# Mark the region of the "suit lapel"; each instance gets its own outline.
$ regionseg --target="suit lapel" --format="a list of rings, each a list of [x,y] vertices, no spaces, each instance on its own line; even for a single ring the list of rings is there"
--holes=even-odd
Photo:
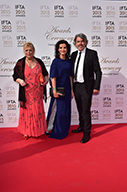
[[[88,52],[88,49],[86,48],[85,56],[84,61],[84,66],[85,64]]]
[[[75,62],[77,55],[78,51],[77,51],[75,52],[74,52],[72,56],[73,68],[73,78],[74,76],[74,67],[75,69],[74,65],[75,67]]]
[[[88,53],[88,49],[86,48],[85,56],[84,61],[83,70],[83,74],[85,74],[85,65]]]

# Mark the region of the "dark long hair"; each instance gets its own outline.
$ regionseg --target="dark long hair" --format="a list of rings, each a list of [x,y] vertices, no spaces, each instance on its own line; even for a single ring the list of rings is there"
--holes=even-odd
[[[58,49],[59,49],[59,45],[62,44],[66,44],[67,48],[66,59],[67,61],[70,57],[70,51],[71,47],[69,43],[65,40],[61,40],[57,42],[55,46],[55,56],[56,58],[60,58],[60,55]]]

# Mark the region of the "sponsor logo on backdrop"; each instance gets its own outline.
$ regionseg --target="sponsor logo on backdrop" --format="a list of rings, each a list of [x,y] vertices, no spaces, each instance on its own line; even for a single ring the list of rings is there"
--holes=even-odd
[[[103,94],[112,94],[112,86],[109,84],[104,84],[103,87]]]
[[[51,59],[50,56],[41,56],[41,58],[44,63],[46,67],[50,67],[51,63]]]
[[[105,21],[105,32],[115,32],[115,22],[113,21]]]
[[[17,4],[16,6],[15,4],[15,11],[16,17],[25,17],[26,15],[26,10],[24,5]]]
[[[11,14],[11,10],[9,5],[5,4],[1,4],[0,7],[0,12],[1,16],[10,16]]]
[[[26,22],[22,20],[17,20],[16,23],[16,28],[17,32],[26,32]]]
[[[92,24],[92,32],[101,32],[101,22],[99,21],[93,21]]]
[[[111,119],[111,111],[109,110],[104,110],[103,109],[102,114],[103,119]]]
[[[78,17],[78,7],[74,5],[72,5],[68,7],[68,11],[69,17]]]
[[[112,36],[105,36],[105,47],[110,47],[114,46],[114,37]]]
[[[17,123],[17,114],[15,113],[8,113],[7,115],[8,123]]]
[[[109,57],[102,57],[100,63],[101,63],[101,68],[104,76],[105,75],[118,75],[120,71],[122,68],[123,67],[117,66],[120,62],[120,59],[119,58],[113,59],[109,59]],[[102,66],[103,65],[105,64],[105,66]],[[109,67],[108,65],[109,63]]]
[[[106,17],[115,17],[115,7],[113,6],[106,6]]]
[[[94,5],[96,6],[92,6],[92,17],[102,17],[102,7],[98,5]]]
[[[2,41],[3,47],[12,47],[13,46],[13,42],[12,37],[8,35],[9,36],[2,36]]]
[[[54,5],[54,13],[55,17],[64,17],[64,6],[60,5]]]
[[[12,32],[12,25],[10,20],[1,20],[1,28],[2,32]]]
[[[103,107],[111,107],[112,101],[110,97],[104,97],[103,100]]]
[[[27,38],[25,36],[21,35],[17,36],[16,37],[17,43],[17,47],[23,47],[23,45],[27,42]]]
[[[4,123],[4,115],[2,114],[0,114],[0,123]]]
[[[14,87],[12,86],[9,86],[5,87],[6,92],[6,96],[9,97],[15,97],[16,95],[16,91]]]
[[[2,89],[0,87],[0,97],[2,97]]]
[[[0,110],[3,110],[3,105],[1,101],[0,102]]]
[[[127,47],[127,36],[123,35],[119,36],[118,37],[118,47]]]
[[[92,107],[99,107],[99,99],[94,97],[92,99]]]
[[[73,40],[73,37],[69,36],[71,33],[71,27],[69,27],[65,29],[61,29],[60,26],[54,26],[52,24],[46,32],[45,35],[46,40],[52,41],[56,41],[55,42],[59,40],[64,39],[68,41],[70,44]],[[52,45],[54,46],[53,42],[52,44],[51,42],[50,44],[47,45]]]
[[[123,107],[124,105],[124,98],[122,97],[116,97],[115,100],[115,106],[118,107]]]
[[[40,8],[40,16],[43,17],[50,17],[50,9],[48,5],[41,5]]]
[[[97,36],[93,36],[91,37],[92,43],[92,47],[101,47],[101,37],[96,35]]]
[[[77,111],[72,111],[71,114],[71,119],[73,120],[77,120],[78,118],[78,116]]]
[[[99,118],[99,111],[97,110],[91,110],[91,119],[94,120],[98,120]]]
[[[119,9],[119,17],[122,18],[127,18],[127,6],[120,6]]]
[[[116,84],[116,94],[124,94],[125,90],[125,88],[124,84]]]
[[[11,76],[6,73],[8,72],[12,72],[13,70],[12,66],[14,66],[16,62],[14,61],[9,61],[9,58],[4,58],[0,57],[0,72],[5,72],[5,75],[0,75],[0,77],[7,76]],[[10,68],[8,67],[10,64]]]
[[[115,115],[115,119],[123,119],[123,110],[119,109],[117,109],[114,111]]]
[[[119,21],[119,32],[127,32],[127,21]]]
[[[7,110],[16,110],[16,100],[6,100],[7,108]]]

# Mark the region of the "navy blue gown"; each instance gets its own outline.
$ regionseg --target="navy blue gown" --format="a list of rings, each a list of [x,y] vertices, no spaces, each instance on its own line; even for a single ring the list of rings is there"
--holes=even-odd
[[[49,109],[47,117],[47,127],[50,122],[50,118],[52,113],[53,113],[53,107],[54,101],[56,104],[56,110],[53,121],[53,125],[52,130],[49,137],[51,138],[62,139],[68,135],[69,127],[70,129],[71,117],[71,89],[70,76],[72,76],[72,60],[69,59],[68,61],[56,58],[55,58],[52,63],[51,65],[50,74],[50,78],[56,77],[56,87],[64,87],[65,89],[65,96],[63,97],[56,98],[52,97],[50,103]]]

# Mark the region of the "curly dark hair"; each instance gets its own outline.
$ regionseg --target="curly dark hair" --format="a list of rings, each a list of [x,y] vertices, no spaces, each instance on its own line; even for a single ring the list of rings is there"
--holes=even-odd
[[[65,40],[61,40],[57,42],[55,46],[55,56],[56,58],[60,58],[59,51],[58,51],[60,43],[61,44],[66,44],[67,48],[66,59],[67,61],[70,57],[70,53],[71,47],[69,43]]]

